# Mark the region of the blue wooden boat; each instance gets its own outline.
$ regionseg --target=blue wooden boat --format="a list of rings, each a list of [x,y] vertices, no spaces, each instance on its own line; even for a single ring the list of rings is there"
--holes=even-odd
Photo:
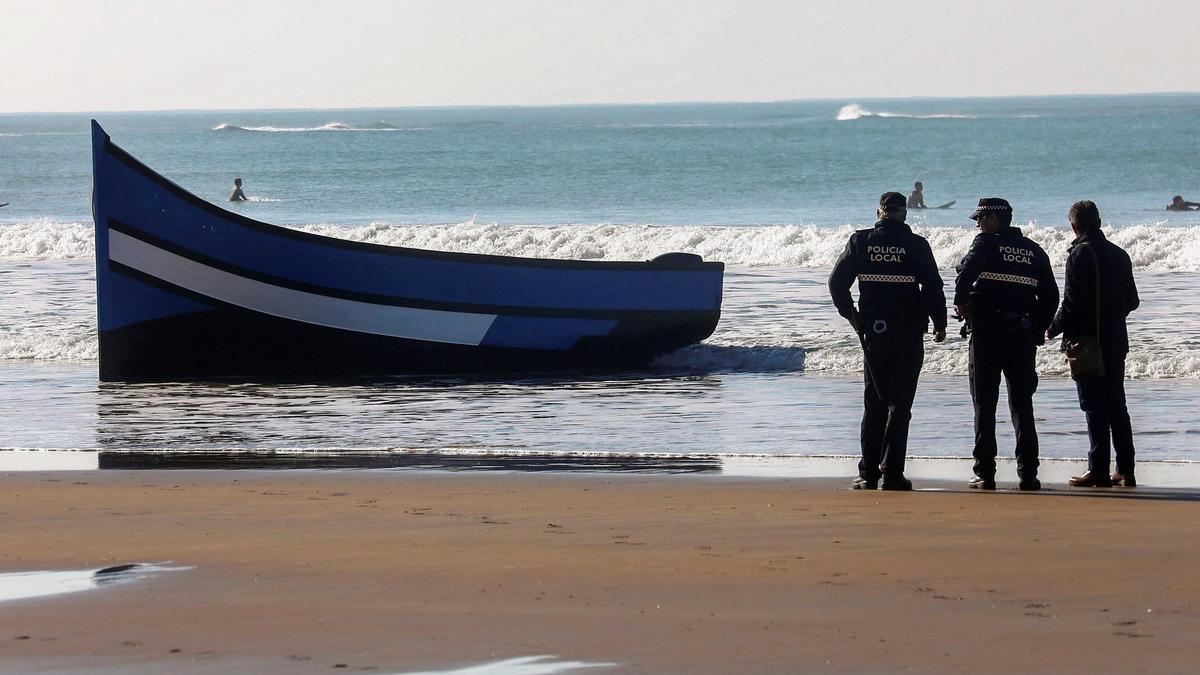
[[[93,212],[96,240],[100,380],[153,381],[208,378],[313,380],[426,373],[508,373],[637,368],[660,355],[709,337],[719,320],[724,264],[674,252],[645,262],[567,261],[453,253],[384,246],[326,237],[259,222],[208,203],[154,172],[122,149],[93,121]]]

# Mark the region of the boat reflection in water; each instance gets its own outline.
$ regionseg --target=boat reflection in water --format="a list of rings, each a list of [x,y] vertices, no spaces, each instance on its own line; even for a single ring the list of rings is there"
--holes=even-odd
[[[723,394],[721,377],[640,372],[618,376],[494,378],[399,378],[316,384],[199,382],[96,384],[94,413],[80,423],[92,426],[95,433],[79,435],[67,446],[119,450],[173,449],[208,450],[327,448],[350,451],[401,448],[410,450],[477,449],[496,451],[560,453],[577,451],[706,453],[718,443],[740,443],[728,427],[729,402]],[[748,416],[741,414],[741,425],[753,432]],[[637,429],[637,443],[631,442],[630,429]]]
[[[647,473],[659,474],[714,473],[721,471],[721,461],[716,458],[699,457],[592,454],[564,454],[508,453],[392,451],[363,452],[311,451],[173,451],[158,452],[136,451],[100,451],[97,468],[122,470],[202,469],[232,470],[243,469],[268,470],[307,469],[388,469],[473,471]]]

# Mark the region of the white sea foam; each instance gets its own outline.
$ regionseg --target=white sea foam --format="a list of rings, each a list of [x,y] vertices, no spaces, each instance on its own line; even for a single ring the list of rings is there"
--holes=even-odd
[[[976,115],[946,113],[920,114],[900,113],[868,110],[859,104],[855,103],[840,107],[836,117],[836,121],[850,121],[868,118],[892,118],[915,119],[977,119]]]
[[[400,128],[383,121],[361,126],[355,126],[336,121],[315,127],[286,127],[264,126],[242,126],[230,123],[223,123],[213,127],[211,131],[232,132],[319,132],[332,131],[410,131],[421,130],[417,128]]]
[[[60,222],[45,218],[16,223],[0,224],[0,259],[23,260],[58,260],[92,256],[94,252],[94,227],[91,223]]]
[[[454,224],[406,225],[378,223],[356,226],[317,224],[294,226],[300,230],[321,235],[391,246],[523,257],[593,260],[643,260],[671,251],[689,252],[735,265],[819,268],[831,266],[840,254],[850,233],[860,226],[823,227],[810,225],[716,226],[701,225],[675,226],[615,224],[509,225],[469,222]],[[1200,272],[1200,226],[1173,227],[1155,223],[1106,229],[1110,239],[1127,250],[1137,270]],[[43,219],[0,225],[0,258],[36,260],[66,259],[93,256],[93,233],[91,224]],[[940,267],[949,270],[964,256],[977,232],[964,227],[913,227],[930,242]],[[1074,234],[1066,227],[1025,226],[1024,232],[1044,247],[1055,266],[1062,266]],[[257,201],[276,201],[260,197]]]
[[[452,225],[392,225],[379,223],[351,228],[323,224],[302,226],[303,231],[393,246],[526,257],[610,260],[644,260],[669,251],[686,251],[731,264],[753,266],[830,267],[843,250],[847,237],[859,226],[823,227],[808,225],[733,226],[668,226],[611,224],[589,225],[518,226],[468,222]],[[1127,250],[1138,270],[1200,272],[1200,227],[1171,227],[1155,224],[1126,226],[1107,230],[1112,240]],[[951,269],[965,254],[977,232],[960,227],[914,227],[914,231],[928,238],[941,269]],[[1055,265],[1062,265],[1074,236],[1068,228],[1028,226],[1025,233],[1044,247]]]
[[[0,359],[23,360],[71,361],[90,361],[98,359],[98,343],[92,317],[88,316],[86,321],[76,314],[71,316],[41,317],[24,317],[0,328]]]

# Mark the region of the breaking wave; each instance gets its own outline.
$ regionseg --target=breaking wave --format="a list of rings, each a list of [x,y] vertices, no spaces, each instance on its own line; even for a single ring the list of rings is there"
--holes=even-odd
[[[926,114],[917,114],[870,111],[859,104],[855,103],[840,107],[836,117],[836,121],[851,121],[866,118],[893,118],[916,119],[977,119],[978,115],[944,113]]]
[[[86,257],[91,257],[94,253],[94,226],[89,223],[59,222],[48,219],[41,219],[17,223],[0,224],[0,258],[19,260],[59,260]]]
[[[808,225],[731,226],[673,226],[614,224],[505,225],[468,222],[455,224],[403,225],[380,223],[352,226],[323,223],[295,226],[299,230],[326,236],[391,246],[508,256],[594,260],[643,260],[671,251],[690,252],[734,265],[818,268],[831,266],[840,254],[850,233],[860,226],[827,227]],[[1110,239],[1127,250],[1137,270],[1200,272],[1200,226],[1171,227],[1159,224],[1137,224],[1107,229]],[[0,259],[50,260],[89,257],[94,253],[92,224],[41,219],[0,225]],[[965,254],[977,232],[966,227],[913,227],[929,240],[941,269],[951,269]],[[1026,226],[1024,232],[1044,247],[1055,266],[1062,266],[1074,234],[1066,227]]]
[[[335,121],[316,127],[241,126],[229,123],[223,123],[213,127],[211,131],[228,132],[309,132],[332,131],[408,131],[419,130],[414,128],[407,129],[394,126],[384,121],[380,121],[375,123],[362,126],[355,126]]]

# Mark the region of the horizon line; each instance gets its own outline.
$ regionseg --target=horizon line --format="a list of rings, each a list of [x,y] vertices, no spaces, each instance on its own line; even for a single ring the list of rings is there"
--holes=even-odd
[[[199,108],[193,107],[126,109],[26,110],[0,111],[0,115],[107,114],[233,112],[284,112],[374,110],[408,110],[548,108],[614,107],[690,105],[759,104],[837,102],[855,103],[859,101],[879,102],[894,101],[949,100],[1041,99],[1200,95],[1200,91],[1145,91],[1141,92],[1106,93],[1032,94],[957,96],[928,95],[888,97],[826,97],[771,99],[736,99],[720,100],[708,99],[657,101],[571,102],[536,104],[520,104],[516,103],[374,106],[322,106],[232,107]]]

